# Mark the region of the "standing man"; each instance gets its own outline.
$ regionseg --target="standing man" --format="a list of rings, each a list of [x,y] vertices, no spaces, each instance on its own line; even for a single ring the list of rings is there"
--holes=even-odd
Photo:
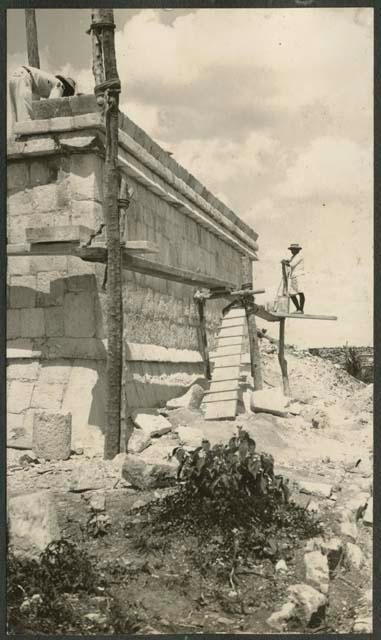
[[[298,243],[293,243],[287,248],[292,252],[292,257],[288,260],[282,260],[282,263],[288,267],[288,276],[289,280],[288,287],[289,296],[296,308],[296,313],[304,313],[305,298],[304,291],[304,278],[305,274],[304,265],[304,257],[302,252],[302,248]]]
[[[75,94],[76,86],[75,81],[71,78],[58,75],[54,75],[31,66],[21,66],[14,71],[9,80],[10,101],[13,120],[13,123],[32,119],[32,101],[42,98],[55,98],[71,96]]]

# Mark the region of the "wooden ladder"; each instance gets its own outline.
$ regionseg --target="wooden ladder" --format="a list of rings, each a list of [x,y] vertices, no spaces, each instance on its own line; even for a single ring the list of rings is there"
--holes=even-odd
[[[237,414],[239,395],[239,384],[243,342],[247,331],[246,324],[246,313],[244,308],[231,308],[223,318],[217,340],[217,348],[215,354],[214,366],[210,388],[204,398],[203,403],[206,409],[205,414],[205,420],[212,420],[224,418],[234,419]]]

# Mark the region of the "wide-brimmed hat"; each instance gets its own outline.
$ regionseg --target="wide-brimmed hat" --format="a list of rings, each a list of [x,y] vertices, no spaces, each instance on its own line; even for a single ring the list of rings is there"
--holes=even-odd
[[[292,243],[288,248],[289,250],[293,249],[297,249],[300,250],[303,248],[297,243]]]
[[[55,76],[64,83],[68,89],[72,91],[72,95],[76,94],[75,93],[76,87],[76,82],[70,77],[66,77],[59,75]]]

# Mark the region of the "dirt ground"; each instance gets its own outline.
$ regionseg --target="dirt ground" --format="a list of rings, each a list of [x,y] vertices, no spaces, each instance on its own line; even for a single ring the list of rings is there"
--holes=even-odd
[[[121,478],[122,455],[112,462],[104,462],[100,456],[73,455],[69,460],[20,466],[19,459],[26,451],[8,449],[7,489],[9,496],[44,489],[54,493],[63,535],[86,551],[107,586],[105,593],[115,595],[124,608],[124,617],[134,621],[135,633],[272,633],[266,619],[285,602],[286,587],[303,581],[304,540],[295,541],[294,550],[286,556],[287,572],[277,572],[271,559],[259,560],[252,572],[239,576],[239,598],[233,594],[231,584],[213,571],[203,572],[201,551],[199,568],[195,563],[195,542],[190,535],[177,539],[168,529],[167,542],[145,536],[146,519],[137,507],[164,495],[171,490],[137,491]],[[260,450],[273,454],[276,471],[289,479],[293,501],[307,509],[314,505],[326,537],[339,536],[343,543],[356,542],[363,554],[363,564],[359,570],[342,563],[329,582],[328,605],[324,622],[313,632],[351,633],[355,621],[371,616],[372,605],[369,593],[372,577],[372,528],[358,519],[355,541],[341,531],[342,513],[349,501],[361,493],[372,493],[372,451],[373,387],[356,381],[334,365],[302,351],[290,348],[287,355],[295,411],[300,414],[282,418],[263,413],[242,413],[233,421],[204,422],[201,412],[183,412],[190,426],[199,428],[211,442],[228,441],[240,424],[255,439]],[[94,538],[88,531],[87,523],[91,514],[89,499],[95,495],[104,495],[110,524],[106,535]],[[78,604],[84,615],[94,612],[97,622],[88,622],[88,632],[99,633],[103,613],[107,612],[108,598],[101,593],[97,599],[85,598]],[[261,345],[265,383],[268,388],[280,386],[280,380],[276,355],[269,343]],[[319,483],[333,487],[330,499],[300,492],[302,482]],[[72,491],[73,479],[79,472],[88,473],[90,489],[80,492]],[[118,627],[110,627],[110,618],[105,615],[104,632],[118,631]],[[286,631],[304,632],[304,626],[290,624]]]

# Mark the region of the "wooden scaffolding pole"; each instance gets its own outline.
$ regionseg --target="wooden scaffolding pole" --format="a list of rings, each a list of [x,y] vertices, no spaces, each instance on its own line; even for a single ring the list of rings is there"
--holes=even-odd
[[[206,302],[205,298],[196,298],[195,301],[197,306],[199,317],[200,323],[199,328],[199,332],[200,350],[202,354],[204,366],[204,375],[206,379],[211,380],[211,373],[207,335],[206,329],[205,308]]]
[[[93,69],[96,85],[94,90],[100,105],[103,97],[103,109],[106,133],[106,145],[104,175],[104,218],[106,223],[107,241],[107,378],[106,386],[107,392],[107,423],[104,448],[104,459],[113,459],[119,452],[121,424],[122,349],[123,343],[122,286],[121,245],[118,203],[119,180],[118,167],[118,124],[120,83],[116,62],[114,33],[115,29],[113,9],[93,9],[91,29],[93,37]]]
[[[279,343],[278,358],[282,374],[283,388],[284,395],[289,396],[291,395],[288,376],[288,368],[284,353],[285,345],[285,318],[281,318],[279,322]]]
[[[251,367],[251,373],[254,383],[254,390],[259,390],[263,388],[263,384],[260,353],[259,348],[256,322],[254,313],[250,313],[249,307],[245,306],[248,331]],[[252,262],[248,257],[244,256],[241,260],[242,268],[242,289],[246,288],[253,291],[253,285]],[[254,303],[254,298],[251,299]]]
[[[40,64],[38,44],[37,27],[36,22],[35,9],[25,9],[26,40],[27,44],[28,65],[36,68],[40,68]]]

